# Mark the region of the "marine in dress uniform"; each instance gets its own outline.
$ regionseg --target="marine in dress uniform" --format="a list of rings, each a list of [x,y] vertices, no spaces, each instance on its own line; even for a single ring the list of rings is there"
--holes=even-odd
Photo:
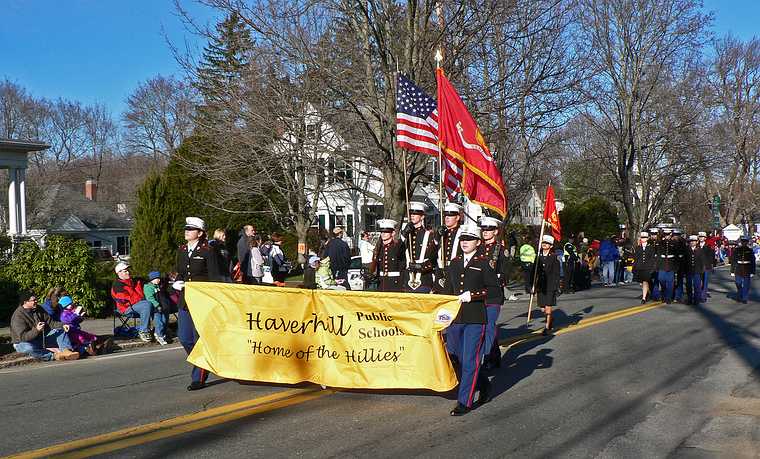
[[[657,253],[658,248],[661,241],[661,236],[659,228],[649,228],[650,239],[649,243],[651,243],[655,251],[655,257],[657,258],[650,283],[651,289],[650,299],[657,301],[660,300],[661,296],[659,281],[659,274],[658,270],[659,262],[659,257]]]
[[[643,230],[639,236],[639,242],[634,251],[634,263],[633,268],[634,276],[634,280],[641,283],[642,287],[642,298],[641,303],[644,304],[648,300],[653,273],[656,269],[656,252],[655,245],[649,241],[649,233]]]
[[[688,270],[686,257],[689,245],[682,235],[682,231],[678,228],[674,229],[672,238],[675,244],[677,250],[676,254],[676,258],[678,265],[675,276],[674,283],[674,299],[679,302],[683,302],[683,296],[686,276]]]
[[[701,302],[704,303],[707,301],[709,279],[715,263],[715,251],[707,243],[707,232],[698,232],[699,247],[701,248],[705,255],[706,262],[705,271],[702,278],[702,285],[701,289],[702,295]]]
[[[541,249],[538,254],[535,266],[536,272],[536,283],[537,305],[541,307],[546,319],[545,327],[542,332],[546,336],[552,329],[553,324],[552,313],[552,308],[556,306],[557,296],[560,286],[560,262],[553,249],[554,239],[551,235],[544,235],[541,242]]]
[[[472,410],[475,391],[479,392],[478,404],[487,403],[490,399],[490,383],[482,370],[482,361],[484,353],[487,316],[486,311],[486,303],[490,293],[499,287],[499,282],[495,271],[486,258],[477,254],[477,248],[480,243],[480,228],[475,225],[464,225],[459,238],[462,254],[448,264],[444,293],[452,295],[458,295],[461,305],[458,315],[446,331],[448,351],[460,361],[461,373],[456,407],[449,413],[453,416],[461,416]]]
[[[709,261],[705,252],[699,245],[699,240],[697,235],[693,235],[689,237],[689,247],[686,252],[686,287],[688,299],[688,304],[697,305],[704,300],[702,291],[703,281],[703,275],[707,266],[709,265]]]
[[[437,253],[437,261],[439,265],[435,275],[436,289],[440,291],[443,288],[446,269],[450,261],[454,259],[460,252],[459,242],[460,232],[460,226],[462,207],[455,203],[446,203],[444,207],[444,226],[438,228]]]
[[[735,278],[735,282],[737,289],[737,301],[747,304],[748,300],[751,279],[755,273],[755,258],[752,250],[748,245],[749,238],[745,235],[741,236],[740,244],[733,252],[731,258],[731,276]]]
[[[674,290],[674,277],[678,267],[679,262],[677,257],[679,249],[671,238],[672,229],[666,228],[663,231],[663,239],[658,243],[657,250],[657,263],[658,279],[662,301],[668,304],[672,303]]]
[[[402,239],[407,250],[407,262],[403,274],[403,289],[408,292],[423,293],[430,293],[433,287],[433,272],[436,265],[436,250],[435,237],[433,231],[426,229],[424,219],[427,207],[425,203],[413,201],[410,204],[410,221],[402,232]]]
[[[505,249],[499,237],[499,232],[502,222],[495,218],[485,216],[480,219],[479,224],[483,241],[477,250],[477,254],[487,260],[490,267],[495,270],[499,283],[499,287],[491,290],[486,300],[487,324],[485,339],[485,365],[487,369],[491,367],[500,367],[501,359],[501,354],[499,349],[496,323],[502,306],[504,302],[504,288],[508,275],[506,271],[508,266],[505,253]]]
[[[202,219],[195,217],[187,217],[184,229],[186,243],[179,247],[177,254],[176,271],[178,275],[173,287],[180,292],[178,304],[178,338],[189,356],[199,337],[190,313],[185,302],[184,282],[197,281],[222,281],[223,277],[219,270],[218,254],[208,243],[205,232],[205,223]],[[191,374],[191,384],[186,388],[190,390],[197,390],[204,387],[208,374],[207,370],[193,366]]]
[[[376,247],[370,268],[370,272],[378,278],[378,290],[386,292],[398,292],[402,291],[402,270],[405,266],[405,252],[403,243],[395,239],[395,229],[397,222],[390,219],[382,219],[377,221],[378,226],[381,234],[380,238],[380,242]]]

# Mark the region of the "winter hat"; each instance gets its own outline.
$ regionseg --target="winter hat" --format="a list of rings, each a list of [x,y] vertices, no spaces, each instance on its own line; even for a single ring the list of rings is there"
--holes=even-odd
[[[67,307],[73,303],[73,301],[71,297],[69,296],[64,296],[60,298],[58,304],[63,307]]]

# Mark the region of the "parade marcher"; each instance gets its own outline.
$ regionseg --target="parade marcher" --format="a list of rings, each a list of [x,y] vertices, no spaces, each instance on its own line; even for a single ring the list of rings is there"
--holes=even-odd
[[[672,229],[664,227],[662,240],[658,244],[657,248],[658,264],[657,266],[659,286],[662,300],[667,304],[672,303],[674,291],[674,277],[679,265],[677,256],[679,249],[671,238]]]
[[[574,245],[569,240],[564,246],[565,267],[564,272],[565,286],[565,290],[574,293],[579,289],[578,275],[580,272],[580,261]]]
[[[436,262],[436,247],[434,233],[426,229],[424,220],[427,206],[423,202],[411,201],[410,206],[410,223],[406,225],[402,233],[402,239],[405,245],[407,261],[402,278],[403,290],[418,293],[430,293],[434,285],[433,273]]]
[[[508,276],[508,265],[505,248],[499,237],[499,229],[502,222],[495,218],[485,216],[480,218],[479,224],[483,241],[478,248],[478,255],[485,258],[489,265],[496,273],[499,284],[499,288],[486,298],[487,325],[484,344],[485,348],[484,352],[486,369],[494,367],[500,367],[501,361],[501,354],[498,343],[498,334],[496,324],[500,311],[505,299],[504,290]]]
[[[715,259],[715,251],[707,242],[707,232],[698,232],[699,246],[705,255],[706,264],[704,273],[702,277],[702,282],[701,291],[702,295],[701,302],[703,303],[707,302],[709,278],[714,267]]]
[[[456,318],[446,331],[448,351],[457,358],[461,366],[461,374],[456,407],[449,413],[453,416],[461,416],[472,410],[475,391],[479,391],[478,405],[490,402],[490,383],[483,372],[481,363],[486,346],[484,342],[487,322],[486,302],[500,287],[496,274],[485,257],[477,255],[477,249],[480,244],[481,230],[475,225],[463,225],[459,240],[461,254],[448,264],[444,293],[452,295],[458,295],[461,306]]]
[[[531,288],[533,280],[534,267],[536,256],[535,248],[530,240],[526,239],[524,243],[520,248],[519,253],[520,260],[523,271],[523,276],[526,294],[531,294]]]
[[[219,264],[216,251],[209,247],[206,235],[205,221],[197,217],[186,217],[184,229],[184,236],[186,243],[178,248],[176,266],[177,278],[173,285],[174,289],[180,291],[178,307],[178,338],[189,356],[199,337],[189,310],[185,301],[185,283],[192,281],[222,281],[223,277],[219,270]],[[202,389],[208,376],[207,370],[193,366],[191,374],[192,380],[187,389],[192,390]]]
[[[378,290],[386,292],[398,292],[402,291],[401,284],[401,272],[405,265],[405,252],[403,244],[395,239],[395,228],[397,224],[396,220],[386,219],[382,219],[377,221],[380,233],[380,242],[376,247],[373,259],[370,268],[370,272],[376,276],[378,280]]]
[[[656,268],[656,248],[649,240],[650,236],[648,232],[642,231],[639,236],[639,243],[634,251],[634,262],[633,267],[634,281],[641,283],[642,291],[641,304],[646,303],[649,299],[650,290],[653,274]]]
[[[688,270],[687,263],[687,252],[690,244],[682,237],[682,230],[675,228],[672,232],[672,238],[677,250],[676,254],[677,266],[674,281],[674,299],[679,302],[683,302],[683,297],[686,275]]]
[[[653,247],[655,251],[655,256],[656,258],[655,265],[650,283],[650,299],[656,301],[660,300],[659,274],[658,270],[659,260],[659,256],[657,252],[660,241],[660,232],[659,228],[649,228],[649,233],[650,237],[649,242]]]
[[[458,255],[460,250],[459,243],[462,207],[455,203],[447,202],[444,207],[444,226],[438,228],[437,254],[439,265],[435,275],[435,289],[439,290],[444,286],[445,269],[449,262]]]
[[[546,323],[542,333],[545,335],[551,332],[553,326],[552,309],[556,304],[557,298],[557,294],[560,288],[560,263],[552,248],[555,242],[553,237],[549,235],[544,235],[541,242],[541,249],[539,253],[535,264],[536,274],[536,280],[535,291],[537,295],[537,304],[542,310],[545,316]]]
[[[688,300],[688,304],[697,306],[703,299],[703,295],[702,291],[703,283],[703,276],[706,269],[710,262],[705,251],[699,245],[698,236],[693,235],[689,237],[689,247],[686,253],[686,287]]]
[[[748,245],[749,238],[743,234],[740,239],[740,245],[733,250],[731,257],[731,276],[734,277],[737,290],[737,296],[736,300],[742,303],[746,304],[748,301],[751,279],[755,273],[756,264],[754,255],[752,250]]]

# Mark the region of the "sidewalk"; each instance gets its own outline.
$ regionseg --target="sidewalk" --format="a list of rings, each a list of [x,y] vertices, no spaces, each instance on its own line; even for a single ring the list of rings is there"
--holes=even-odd
[[[6,327],[0,327],[0,369],[20,365],[24,365],[39,362],[38,360],[15,351],[11,343],[10,333],[10,329],[7,325]],[[101,336],[106,336],[113,337],[113,317],[101,319],[87,319],[82,324],[82,329],[88,332]],[[137,338],[129,338],[118,336],[113,339],[118,348],[117,352],[145,346],[156,345],[155,342],[146,343]],[[169,322],[169,334],[173,336],[176,329],[174,317],[172,316]]]

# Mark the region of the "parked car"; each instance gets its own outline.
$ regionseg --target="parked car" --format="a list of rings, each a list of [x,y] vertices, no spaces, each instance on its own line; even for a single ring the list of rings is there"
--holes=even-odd
[[[353,256],[351,259],[351,263],[347,275],[349,284],[352,290],[364,290],[365,286],[361,256]]]

